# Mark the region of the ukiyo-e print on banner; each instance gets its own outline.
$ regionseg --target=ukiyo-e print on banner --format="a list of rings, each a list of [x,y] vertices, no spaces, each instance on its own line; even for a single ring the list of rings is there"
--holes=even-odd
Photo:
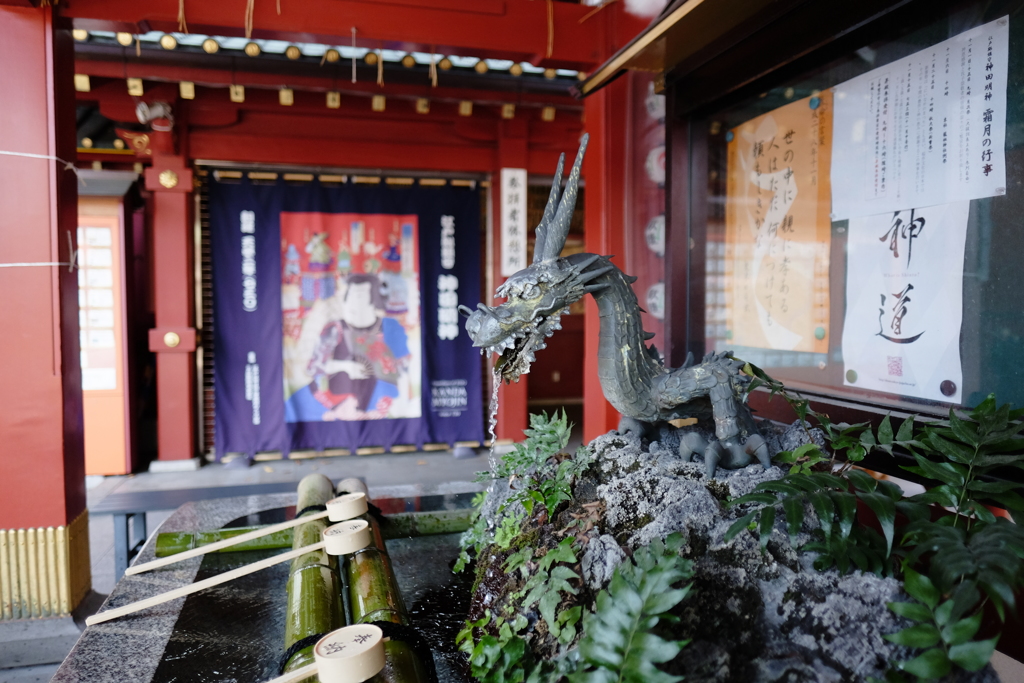
[[[417,215],[293,213],[281,213],[283,350],[285,381],[285,421],[291,423],[342,420],[353,421],[390,418],[418,418],[421,414],[420,366],[421,362],[417,233]]]
[[[480,358],[458,320],[458,305],[477,306],[480,288],[479,198],[474,188],[268,182],[256,184],[244,178],[236,181],[210,180],[210,226],[213,269],[216,453],[348,448],[483,440]]]

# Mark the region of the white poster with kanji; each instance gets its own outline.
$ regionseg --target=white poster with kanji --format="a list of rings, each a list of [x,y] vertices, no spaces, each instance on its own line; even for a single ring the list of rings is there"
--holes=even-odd
[[[970,201],[850,219],[849,224],[846,283],[847,303],[842,340],[845,386],[949,403],[961,403],[963,381],[960,351],[960,336],[963,308],[963,267]]]
[[[527,243],[526,201],[527,197],[527,169],[503,168],[500,173],[501,231],[500,257],[501,265],[501,275],[507,277],[526,267]]]
[[[833,220],[890,213],[912,207],[922,207],[1000,195],[1006,193],[1005,144],[1009,17],[1002,17],[843,83],[834,87],[834,125],[831,176]]]

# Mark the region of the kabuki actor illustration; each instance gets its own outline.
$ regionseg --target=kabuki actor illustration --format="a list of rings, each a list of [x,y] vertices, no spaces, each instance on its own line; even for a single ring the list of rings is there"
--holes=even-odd
[[[281,213],[282,293],[285,422],[312,422],[353,421],[420,417],[422,347],[418,293],[418,219],[416,215],[296,213]]]

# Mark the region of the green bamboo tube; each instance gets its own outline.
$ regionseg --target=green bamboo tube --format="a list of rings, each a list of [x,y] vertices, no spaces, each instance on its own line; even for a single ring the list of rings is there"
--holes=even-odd
[[[462,532],[471,526],[474,509],[467,509],[420,512],[405,512],[388,515],[386,522],[380,529],[383,540]],[[262,527],[256,526],[198,532],[194,534],[183,532],[166,532],[158,534],[155,549],[155,557],[165,557],[230,538]],[[286,529],[282,531],[215,551],[220,553],[291,548],[293,544],[293,529]]]
[[[195,534],[180,532],[167,532],[159,534],[156,541],[155,557],[165,557],[230,538],[259,529],[261,526],[252,526],[199,532]],[[293,529],[287,529],[226,548],[214,552],[235,552],[283,549],[292,547],[294,535]]]
[[[296,642],[317,634],[325,634],[344,626],[346,622],[341,600],[342,583],[340,578],[338,560],[321,549],[301,556],[292,561],[288,583],[284,647],[286,652]],[[309,474],[299,482],[297,511],[316,505],[322,505],[334,497],[332,481],[320,474]],[[320,542],[323,530],[329,525],[327,519],[319,519],[294,528],[292,548],[296,549]],[[293,654],[284,667],[284,673],[314,663],[313,647],[315,643],[311,643]],[[318,680],[315,676],[305,681]]]
[[[409,616],[404,604],[393,572],[380,526],[372,514],[367,514],[362,517],[368,521],[373,532],[373,543],[365,549],[346,558],[344,571],[348,579],[352,623],[390,622],[401,625],[409,625]],[[385,643],[385,668],[372,679],[373,683],[418,683],[428,680],[427,671],[419,657],[408,643],[400,640],[390,640]],[[339,483],[338,492],[367,492],[365,485],[357,479],[348,479]]]

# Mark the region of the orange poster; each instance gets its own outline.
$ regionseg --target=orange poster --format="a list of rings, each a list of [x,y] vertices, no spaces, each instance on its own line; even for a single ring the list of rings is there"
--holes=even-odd
[[[828,351],[829,317],[830,175],[832,101],[829,91],[799,100],[746,122],[727,132],[726,271],[727,334],[730,345],[782,350],[824,353]]]

